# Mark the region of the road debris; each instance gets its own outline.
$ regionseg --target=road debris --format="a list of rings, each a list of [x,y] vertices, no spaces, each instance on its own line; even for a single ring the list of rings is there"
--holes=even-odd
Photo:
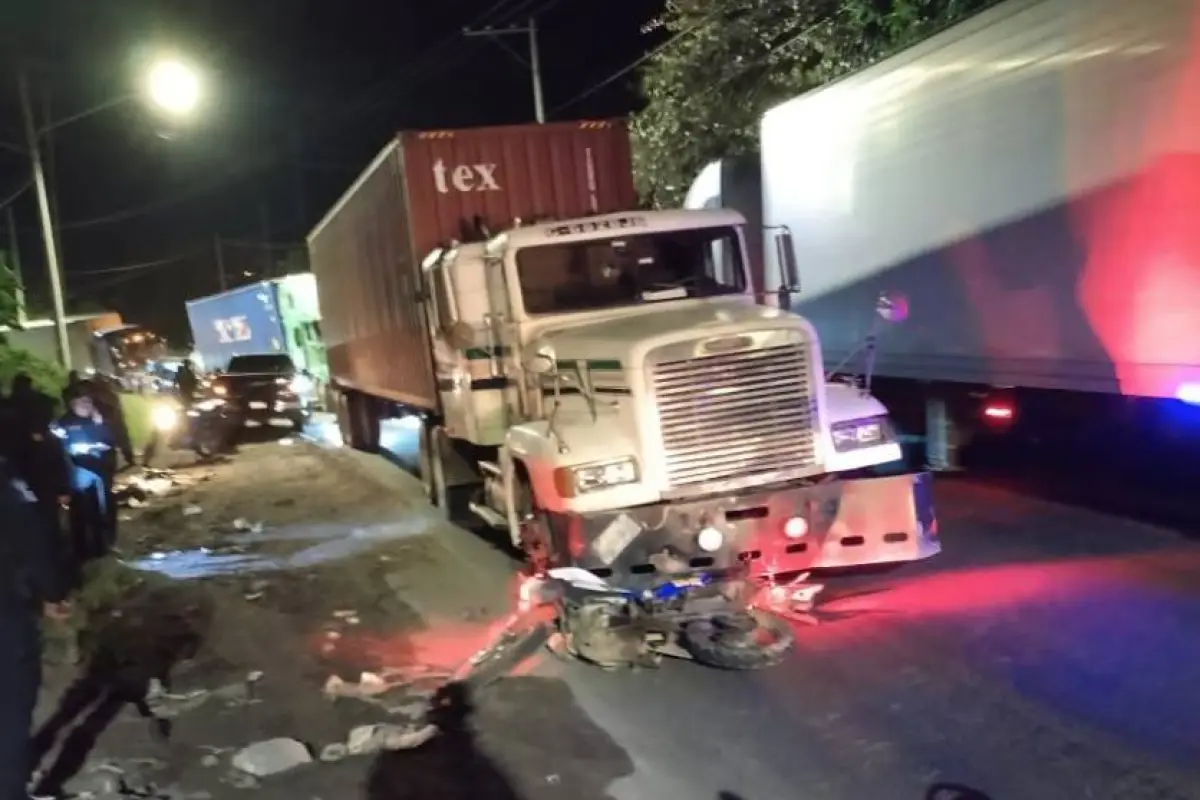
[[[257,778],[267,777],[284,772],[313,761],[312,755],[304,744],[294,739],[281,737],[252,744],[238,751],[231,760],[231,764],[235,770]]]
[[[385,723],[359,726],[351,730],[346,745],[349,755],[366,755],[386,751],[396,751],[416,748],[431,740],[438,732],[437,726],[429,723],[408,726]]]
[[[186,517],[199,515],[203,513],[203,509],[198,505],[194,504],[190,504],[183,507],[182,514]]]

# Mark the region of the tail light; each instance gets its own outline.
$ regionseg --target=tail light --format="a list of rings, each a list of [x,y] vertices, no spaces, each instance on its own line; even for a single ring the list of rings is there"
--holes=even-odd
[[[985,398],[980,411],[984,423],[992,427],[1005,427],[1011,424],[1015,419],[1017,411],[1015,401],[1010,396],[995,395]]]

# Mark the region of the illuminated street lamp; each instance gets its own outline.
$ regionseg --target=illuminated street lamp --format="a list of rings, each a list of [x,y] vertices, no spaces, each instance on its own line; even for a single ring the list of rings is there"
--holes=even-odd
[[[27,78],[23,70],[19,76],[19,91],[26,137],[26,146],[30,160],[49,272],[59,358],[64,369],[71,369],[71,358],[66,321],[62,277],[40,147],[40,137],[48,132],[139,97],[141,93],[119,96],[38,129],[33,115]],[[146,76],[146,96],[154,106],[175,116],[185,116],[192,113],[198,105],[202,94],[200,77],[197,71],[180,61],[173,59],[164,59],[153,63]]]
[[[147,94],[151,102],[159,108],[175,115],[184,115],[191,114],[199,104],[202,92],[200,77],[197,71],[181,61],[170,59],[156,62],[147,75]]]

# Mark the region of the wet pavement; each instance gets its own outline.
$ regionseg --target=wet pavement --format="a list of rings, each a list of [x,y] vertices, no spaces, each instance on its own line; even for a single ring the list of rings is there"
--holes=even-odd
[[[544,773],[623,772],[606,790],[614,798],[825,798],[841,800],[920,798],[940,783],[969,784],[998,800],[1200,798],[1200,636],[1200,549],[1171,531],[949,478],[937,488],[945,553],[934,560],[880,576],[831,581],[823,609],[834,621],[800,630],[797,650],[782,666],[760,673],[725,673],[674,661],[653,671],[612,673],[543,658],[533,673],[564,681],[587,717],[609,735],[628,756],[627,768],[582,751],[523,765],[522,747],[508,747],[522,797],[549,797]],[[480,561],[479,543],[463,533],[459,544]],[[405,427],[391,429],[392,442],[405,442]],[[412,462],[412,451],[395,454],[399,462]]]

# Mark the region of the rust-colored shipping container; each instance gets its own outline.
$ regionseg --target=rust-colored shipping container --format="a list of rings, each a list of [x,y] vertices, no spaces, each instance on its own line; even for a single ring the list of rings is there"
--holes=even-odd
[[[421,261],[432,249],[451,240],[472,241],[512,225],[515,220],[538,218],[570,218],[629,209],[635,205],[628,131],[623,121],[587,121],[440,131],[404,132],[389,144],[308,236],[309,257],[317,282],[331,377],[336,384],[419,408],[436,409],[438,401],[429,340],[419,299],[422,287]]]

